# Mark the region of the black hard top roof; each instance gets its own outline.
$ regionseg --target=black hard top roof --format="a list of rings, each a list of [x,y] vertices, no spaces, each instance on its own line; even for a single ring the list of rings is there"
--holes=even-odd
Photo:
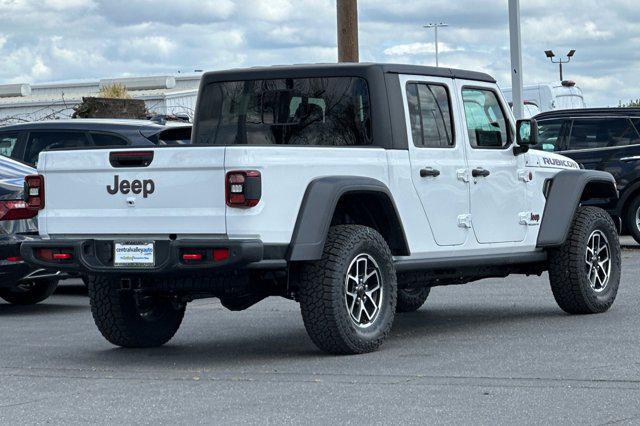
[[[151,121],[141,120],[113,119],[69,119],[67,120],[52,120],[23,123],[5,126],[0,126],[0,131],[45,130],[72,130],[95,131],[121,131],[133,130],[160,131],[178,126],[166,126],[160,125]],[[186,123],[184,127],[190,127],[190,124]]]
[[[534,117],[537,120],[541,120],[561,118],[581,118],[613,116],[621,116],[625,117],[632,116],[640,116],[640,108],[628,108],[613,107],[609,108],[589,108],[577,109],[557,110],[544,112],[539,114]]]
[[[372,72],[379,71],[386,73],[416,75],[463,79],[493,83],[497,81],[488,74],[478,72],[446,68],[415,65],[392,64],[382,63],[334,63],[330,64],[309,64],[281,65],[265,67],[258,67],[208,72],[203,75],[203,84],[215,81],[233,81],[267,79],[286,78],[326,77],[352,75],[366,75]]]

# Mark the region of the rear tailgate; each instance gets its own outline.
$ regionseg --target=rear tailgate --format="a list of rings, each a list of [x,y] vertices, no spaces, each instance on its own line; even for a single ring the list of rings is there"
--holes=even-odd
[[[45,176],[45,208],[39,215],[41,235],[105,235],[128,234],[142,235],[191,234],[225,234],[224,147],[170,147],[129,150],[102,149],[98,150],[51,151],[40,154],[39,172]],[[119,153],[141,152],[147,158],[153,155],[149,165],[118,161]],[[116,156],[110,160],[110,154]]]

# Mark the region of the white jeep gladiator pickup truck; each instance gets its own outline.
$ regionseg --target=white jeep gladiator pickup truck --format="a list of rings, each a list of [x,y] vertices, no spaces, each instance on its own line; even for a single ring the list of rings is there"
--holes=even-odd
[[[440,68],[384,64],[332,64],[242,69],[208,73],[202,78],[191,145],[50,151],[41,153],[37,175],[25,178],[29,206],[38,210],[40,240],[23,243],[22,257],[35,266],[82,273],[89,284],[90,303],[96,324],[108,342],[125,347],[151,347],[167,343],[179,329],[188,301],[216,296],[230,310],[243,310],[269,296],[282,296],[299,302],[305,327],[314,343],[324,351],[342,354],[367,352],[378,348],[391,329],[395,313],[418,310],[434,287],[514,274],[540,274],[547,270],[557,304],[569,314],[603,313],[612,305],[619,287],[621,260],[615,220],[597,206],[618,198],[614,180],[609,173],[581,170],[572,159],[528,148],[536,143],[535,121],[515,121],[493,78],[483,73]]]

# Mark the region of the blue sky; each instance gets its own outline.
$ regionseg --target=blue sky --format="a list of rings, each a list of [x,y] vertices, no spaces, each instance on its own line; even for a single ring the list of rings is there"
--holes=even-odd
[[[199,69],[210,70],[243,66],[336,61],[335,0],[0,0],[0,83],[63,81],[132,75],[171,74]],[[549,64],[543,53],[547,48],[562,54],[576,48],[575,60],[566,67],[565,78],[575,80],[583,89],[589,106],[617,105],[618,101],[639,98],[640,44],[640,7],[636,1],[610,0],[606,1],[584,0],[521,0],[522,10],[525,84],[558,80],[557,66]],[[441,31],[441,65],[490,72],[504,86],[509,85],[509,50],[507,0],[415,0],[359,0],[361,60],[433,65],[434,61],[433,33],[421,28],[426,22],[445,21],[451,26]]]

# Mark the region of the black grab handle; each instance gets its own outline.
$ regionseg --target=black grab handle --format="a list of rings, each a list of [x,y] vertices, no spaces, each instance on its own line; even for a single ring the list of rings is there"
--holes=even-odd
[[[116,152],[111,152],[109,156],[110,163],[114,168],[135,167],[147,167],[152,163],[154,156],[154,151],[120,151]]]

